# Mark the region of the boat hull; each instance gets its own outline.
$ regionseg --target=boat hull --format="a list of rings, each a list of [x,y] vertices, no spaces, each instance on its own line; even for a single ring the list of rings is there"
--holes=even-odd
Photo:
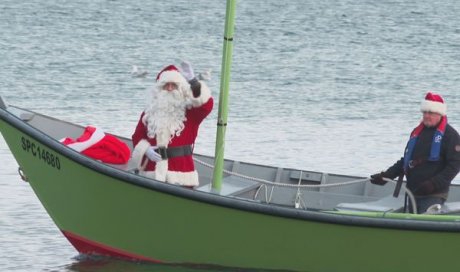
[[[435,271],[457,271],[456,257],[460,249],[460,234],[455,226],[445,231],[437,231],[429,228],[413,229],[409,227],[396,228],[389,218],[382,224],[359,225],[360,217],[355,215],[327,214],[276,207],[250,201],[230,198],[152,181],[96,162],[60,145],[57,141],[47,137],[26,124],[15,121],[0,119],[0,130],[18,163],[26,175],[31,186],[55,224],[79,251],[86,254],[99,254],[161,263],[214,265],[219,266],[263,269],[309,271]],[[398,219],[403,227],[404,220]]]

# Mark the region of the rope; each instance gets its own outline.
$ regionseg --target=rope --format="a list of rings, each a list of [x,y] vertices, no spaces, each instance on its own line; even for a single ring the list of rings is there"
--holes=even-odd
[[[223,169],[224,173],[235,176],[245,179],[258,182],[264,185],[260,186],[256,192],[256,197],[262,187],[264,186],[267,187],[267,185],[273,186],[272,191],[269,198],[267,192],[267,188],[265,188],[266,198],[267,199],[271,200],[274,186],[281,187],[297,188],[297,193],[296,198],[301,196],[300,188],[324,188],[337,187],[355,184],[362,183],[370,181],[369,178],[360,179],[349,181],[337,183],[329,184],[300,184],[302,176],[302,171],[300,171],[300,175],[298,184],[294,184],[280,183],[272,182],[267,180],[249,176],[238,173]],[[408,195],[412,205],[414,214],[418,213],[417,212],[417,208],[415,198],[413,194],[409,189],[404,186],[403,189]],[[206,167],[213,169],[214,166],[198,159],[194,157],[194,161]],[[387,178],[383,178],[383,180],[396,184],[397,182],[391,179]]]
[[[417,214],[417,208],[415,198],[412,192],[405,186],[403,187],[402,187],[407,195],[409,196],[409,201],[410,199],[412,206],[414,215],[415,214]],[[384,181],[390,182],[396,185],[397,183],[398,182],[388,178],[383,178]]]
[[[28,182],[28,178],[27,177],[23,171],[22,167],[18,167],[18,173],[23,181],[26,182]]]
[[[345,182],[329,184],[296,184],[280,183],[272,182],[267,180],[249,176],[238,173],[223,169],[224,173],[235,176],[245,179],[258,182],[267,185],[275,186],[280,187],[303,188],[321,188],[336,187],[354,184],[361,183],[369,181],[369,178],[361,179],[354,180]],[[195,158],[194,159],[196,162],[202,165],[210,168],[214,168],[214,166]]]
[[[293,206],[297,209],[300,208],[307,209],[307,206],[304,200],[303,199],[303,194],[300,187],[298,187],[297,190],[295,201],[295,206]],[[302,177],[303,175],[303,171],[300,171],[299,179],[298,184],[299,185],[301,185]]]

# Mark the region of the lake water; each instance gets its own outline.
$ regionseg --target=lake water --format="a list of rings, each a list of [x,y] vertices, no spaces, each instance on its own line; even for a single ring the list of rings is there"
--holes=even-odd
[[[225,157],[255,163],[328,172],[368,176],[387,167],[401,156],[411,130],[420,121],[419,107],[425,93],[430,90],[440,92],[447,102],[449,122],[460,130],[460,3],[454,0],[408,1],[398,0],[288,1],[238,0],[234,44],[234,53]],[[143,108],[146,88],[153,84],[157,72],[166,65],[187,58],[198,72],[213,69],[212,78],[209,82],[214,98],[218,100],[225,8],[225,1],[206,0],[134,1],[81,0],[77,1],[1,0],[0,5],[0,95],[9,103],[84,125],[96,125],[108,132],[130,137]],[[87,260],[78,255],[53,224],[27,183],[22,182],[17,174],[17,164],[0,135],[0,271],[202,271],[198,268],[170,267],[122,262],[111,260]],[[195,151],[213,156],[216,130],[217,106],[202,126]],[[132,78],[130,73],[133,64],[151,72],[147,78]]]

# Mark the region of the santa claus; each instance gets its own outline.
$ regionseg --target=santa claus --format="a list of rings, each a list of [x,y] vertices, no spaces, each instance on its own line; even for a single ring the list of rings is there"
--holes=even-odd
[[[192,67],[188,62],[182,62],[180,70],[173,65],[166,66],[157,76],[155,85],[150,92],[151,96],[147,103],[147,107],[141,115],[138,124],[132,137],[134,147],[133,158],[138,164],[140,174],[153,179],[165,182],[184,186],[193,187],[199,184],[198,174],[194,166],[192,155],[194,143],[198,133],[199,126],[204,119],[211,111],[213,107],[213,100],[206,84],[195,77]]]

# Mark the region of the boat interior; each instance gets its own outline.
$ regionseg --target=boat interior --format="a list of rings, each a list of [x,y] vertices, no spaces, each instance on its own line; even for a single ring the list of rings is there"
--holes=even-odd
[[[392,197],[395,185],[389,182],[384,186],[373,185],[364,177],[351,176],[261,165],[238,161],[224,160],[224,176],[220,195],[239,199],[246,201],[256,202],[308,210],[349,211],[403,212],[405,191],[401,190],[398,198]],[[3,107],[13,114],[37,129],[57,140],[67,137],[77,138],[83,133],[84,127],[20,108],[12,106],[6,107],[5,103],[1,101]],[[194,189],[203,192],[215,193],[211,187],[214,158],[209,156],[194,154],[195,165],[200,177],[200,186]],[[448,201],[431,213],[437,214],[460,214],[460,186],[453,184],[450,189]],[[131,160],[125,165],[108,165],[117,169],[130,172],[135,176],[137,172]],[[132,149],[132,143],[130,139],[116,136],[123,141]]]

